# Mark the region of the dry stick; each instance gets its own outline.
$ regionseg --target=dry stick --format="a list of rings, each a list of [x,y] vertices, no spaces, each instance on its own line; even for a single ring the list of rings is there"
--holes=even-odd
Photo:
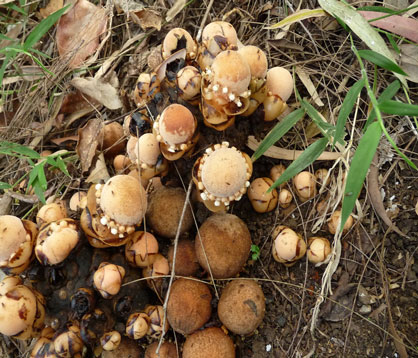
[[[196,37],[196,42],[199,42],[202,34],[203,29],[205,25],[207,18],[212,7],[214,2],[214,0],[210,0],[209,5],[208,5],[201,23],[200,27],[198,31],[198,33]]]
[[[376,212],[386,225],[399,235],[403,237],[409,237],[401,231],[392,221],[387,214],[383,202],[378,183],[378,176],[379,172],[378,163],[378,153],[376,152],[373,158],[372,163],[369,170],[367,187],[368,191],[368,195],[371,203]]]
[[[174,240],[174,245],[172,266],[169,284],[163,306],[164,315],[163,324],[162,334],[157,348],[156,353],[159,354],[159,351],[164,339],[167,321],[167,307],[168,301],[170,294],[172,285],[175,275],[175,270],[176,258],[178,242],[181,230],[181,227],[184,219],[185,213],[189,203],[189,200],[193,184],[193,180],[190,180],[184,204]]]
[[[263,155],[269,157],[277,159],[290,160],[295,160],[304,152],[299,150],[290,150],[273,146],[265,151]],[[323,152],[316,160],[336,160],[340,158],[343,154],[336,152]],[[247,147],[254,151],[258,148],[261,142],[257,141],[254,136],[248,136]]]

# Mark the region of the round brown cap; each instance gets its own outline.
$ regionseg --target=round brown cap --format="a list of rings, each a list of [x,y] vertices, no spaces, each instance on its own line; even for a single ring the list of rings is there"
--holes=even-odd
[[[193,115],[188,108],[179,104],[170,104],[162,113],[159,122],[159,131],[163,140],[170,145],[174,145],[186,143],[192,138],[196,128],[196,123]]]
[[[0,252],[0,263],[9,259],[11,255],[17,251],[22,243],[26,242],[26,231],[21,220],[18,217],[10,215],[2,215],[0,218],[0,243],[1,247]]]
[[[109,179],[107,183],[103,187],[100,200],[100,206],[106,216],[107,215],[118,224],[123,225],[135,225],[140,223],[146,211],[147,205],[147,196],[145,191],[140,182],[132,176],[126,175],[118,175]]]
[[[242,55],[245,59],[250,67],[251,75],[253,78],[257,78],[261,79],[265,78],[267,72],[268,66],[267,58],[264,52],[259,48],[255,46],[249,45],[243,47],[238,50],[238,53]]]

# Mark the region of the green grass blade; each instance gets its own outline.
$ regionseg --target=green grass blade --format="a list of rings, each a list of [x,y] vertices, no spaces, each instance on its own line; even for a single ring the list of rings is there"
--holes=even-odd
[[[3,190],[13,188],[11,187],[13,186],[8,183],[0,181],[0,190]]]
[[[395,40],[394,41],[394,37],[389,33],[387,33],[386,36],[388,39],[392,47],[397,54],[400,54],[401,52],[401,51],[398,46]]]
[[[362,188],[364,181],[380,140],[382,134],[382,130],[378,122],[373,122],[368,128],[362,137],[355,153],[352,159],[350,168],[347,177],[345,190],[345,194],[343,199],[340,229],[343,227],[346,221],[354,209],[355,203]]]
[[[67,176],[70,177],[70,175],[67,168],[65,163],[61,157],[62,156],[58,156],[57,159],[56,158],[58,168]]]
[[[292,112],[279,122],[262,141],[257,149],[251,158],[253,162],[263,155],[265,151],[269,148],[276,142],[294,126],[304,115],[304,110],[300,108]]]
[[[391,99],[399,90],[401,86],[401,83],[397,80],[395,80],[381,93],[378,99],[377,98],[378,103],[382,103],[384,101]],[[365,125],[364,130],[368,129],[367,128],[374,119],[376,119],[376,113],[374,108],[373,108],[369,115]]]
[[[397,12],[393,10],[385,7],[379,6],[363,6],[365,7],[361,7],[357,8],[357,11],[372,11],[386,13],[390,14],[394,14]]]
[[[327,138],[324,137],[309,145],[297,159],[292,162],[289,166],[283,173],[273,184],[268,191],[269,192],[278,186],[287,181],[303,170],[311,164],[322,154],[329,142]]]
[[[33,186],[33,188],[35,192],[36,195],[43,204],[46,204],[46,201],[43,188],[41,186],[38,181],[36,181]]]
[[[0,86],[3,82],[3,80],[4,74],[9,62],[14,56],[12,53],[8,52],[6,52],[6,55],[4,59],[3,58],[3,63],[1,67],[0,68]]]
[[[378,66],[392,72],[407,76],[407,75],[396,63],[384,56],[374,51],[370,50],[358,50],[358,53],[360,56],[362,58],[369,61]]]
[[[70,5],[68,5],[55,12],[40,22],[32,31],[26,39],[23,45],[23,47],[27,52],[39,41],[58,20],[62,15],[66,11]]]
[[[402,116],[418,116],[418,105],[415,105],[401,102],[393,100],[385,100],[379,104],[379,109],[383,112],[389,114],[397,115]]]
[[[339,113],[337,121],[336,129],[333,144],[333,148],[339,139],[340,140],[343,134],[346,122],[351,112],[360,93],[364,86],[364,79],[362,78],[356,82],[350,89],[347,94],[344,100]]]

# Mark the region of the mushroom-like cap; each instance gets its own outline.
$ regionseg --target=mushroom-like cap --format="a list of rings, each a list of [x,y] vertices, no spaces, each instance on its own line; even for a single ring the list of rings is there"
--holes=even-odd
[[[163,331],[164,319],[164,311],[163,306],[158,305],[154,306],[155,305],[150,305],[145,308],[144,312],[147,314],[150,319],[150,323],[149,328],[147,334],[152,338],[159,338],[161,335]],[[167,321],[165,327],[165,331],[166,333],[169,329],[170,327]]]
[[[330,242],[325,238],[321,237],[312,237],[308,239],[308,245],[307,256],[309,261],[315,264],[325,261],[328,256],[331,252]]]
[[[278,165],[274,165],[270,170],[269,176],[272,180],[274,182],[283,174],[286,169],[286,167],[282,164],[276,164]],[[285,183],[284,182],[281,186],[285,185]]]
[[[179,358],[176,347],[173,343],[165,341],[162,344],[159,351],[159,354],[155,353],[158,347],[159,342],[155,342],[149,345],[146,350],[145,353],[145,358]]]
[[[76,357],[82,350],[84,345],[80,335],[80,328],[75,325],[71,325],[65,329],[62,333],[57,336],[53,341],[56,355],[61,358],[65,358]]]
[[[102,358],[143,358],[143,351],[141,347],[135,341],[130,339],[126,337],[122,337],[121,341],[119,345],[115,350],[111,351],[104,351],[101,355]],[[55,358],[54,356],[50,358]]]
[[[125,146],[124,132],[123,128],[121,124],[117,122],[112,122],[105,125],[102,131],[103,138],[102,149],[106,151],[106,155],[111,157],[122,152]]]
[[[193,115],[188,108],[179,104],[171,104],[163,111],[159,120],[159,132],[163,141],[170,145],[177,145],[185,143],[191,140],[196,129],[196,123]]]
[[[238,50],[238,53],[244,57],[248,64],[250,68],[252,78],[259,79],[264,79],[267,73],[268,65],[267,58],[264,52],[259,48],[255,46],[249,45],[243,47]]]
[[[226,278],[233,277],[241,271],[249,256],[251,245],[251,238],[250,233],[245,223],[235,215],[223,213],[219,213],[211,216],[203,223],[199,230],[199,234],[195,237],[195,246],[197,258],[201,266],[207,271],[209,271],[206,256],[212,273],[215,278]]]
[[[255,211],[261,213],[269,212],[275,209],[277,205],[278,201],[278,196],[276,188],[269,192],[267,192],[273,183],[272,179],[265,177],[261,178],[256,178],[251,184],[248,190],[247,194],[250,201]]]
[[[171,239],[175,238],[181,215],[186,197],[185,191],[181,188],[166,187],[162,186],[152,193],[149,200],[148,210],[146,215],[147,223],[155,232],[158,235]],[[193,214],[189,206],[186,210],[180,230],[180,234],[184,233],[192,227],[193,223]]]
[[[194,59],[197,54],[197,45],[192,37],[189,32],[182,28],[174,28],[168,32],[164,39],[162,46],[162,53],[163,59],[166,59],[176,52],[184,48],[186,49],[187,57],[190,59]]]
[[[135,147],[135,152],[139,159],[140,163],[144,163],[150,166],[154,166],[156,164],[161,153],[159,146],[159,143],[155,137],[152,133],[146,133],[139,137]]]
[[[135,225],[140,223],[146,211],[147,203],[146,193],[140,182],[132,176],[126,175],[118,175],[109,179],[102,189],[100,201],[100,206],[106,216],[107,215],[118,224],[123,225]]]
[[[233,342],[220,328],[215,327],[212,327],[199,331],[187,337],[183,347],[183,351],[182,358],[235,358],[235,350]]]
[[[273,246],[273,256],[276,261],[283,263],[292,265],[294,261],[300,259],[306,252],[306,244],[302,237],[291,229],[285,226],[278,226],[273,232],[274,243]]]
[[[321,168],[315,171],[315,177],[318,185],[321,186],[322,186],[324,182],[325,182],[325,186],[327,186],[330,184],[331,178],[328,174],[329,172],[328,170],[324,168]],[[326,183],[325,181],[326,180]]]
[[[267,71],[266,85],[268,89],[272,94],[281,98],[283,102],[287,101],[291,95],[293,91],[293,79],[291,73],[286,69],[282,67],[273,67]]]
[[[255,280],[232,280],[223,290],[218,305],[218,316],[222,323],[231,331],[237,334],[246,335],[252,333],[261,323],[264,317],[265,311],[265,298],[262,290]]]
[[[292,193],[288,190],[284,188],[283,187],[280,191],[279,195],[278,200],[280,207],[285,208],[289,207],[289,206],[293,199],[293,197]]]
[[[138,138],[134,136],[131,136],[128,141],[126,147],[126,151],[131,162],[136,162],[137,158],[137,154],[136,150],[137,148],[137,144]]]
[[[311,173],[307,171],[303,171],[296,175],[293,179],[293,183],[296,193],[300,200],[304,202],[314,197],[317,193],[315,176]]]
[[[127,321],[126,326],[126,333],[129,338],[134,339],[140,339],[146,335],[149,329],[150,322],[150,318],[146,313],[140,312],[135,312],[130,315]]]
[[[23,285],[18,285],[16,286],[12,286],[5,292],[0,295],[0,333],[10,336],[19,334],[32,325],[36,317],[37,309],[37,304],[36,297],[32,291],[27,287]]]
[[[118,348],[119,345],[121,341],[121,336],[119,332],[117,331],[110,331],[112,332],[108,332],[104,333],[100,339],[100,343],[102,347],[105,351],[112,351]]]
[[[25,228],[22,222],[18,217],[10,215],[2,215],[0,218],[0,266],[6,266],[12,254],[16,253],[19,249],[19,247],[27,241],[27,233]]]
[[[49,204],[43,205],[38,212],[36,217],[36,221],[39,227],[48,223],[66,218],[68,217],[68,214],[64,206],[60,204],[56,203],[51,203]]]
[[[331,234],[335,234],[337,230],[339,220],[341,216],[341,210],[337,210],[332,214],[327,223],[328,225],[328,229]],[[343,233],[346,233],[352,226],[354,222],[354,218],[350,215],[347,220],[343,228]]]
[[[193,241],[187,240],[180,240],[178,243],[176,256],[175,273],[176,275],[185,276],[194,276],[200,267],[196,256],[195,245]],[[171,270],[173,266],[174,250],[174,246],[170,246],[167,256]]]
[[[192,99],[200,94],[201,86],[201,75],[198,69],[192,66],[186,66],[180,70],[177,74],[176,81],[178,89],[179,89],[181,98],[187,101]]]
[[[220,53],[216,57],[211,67],[211,71],[213,72],[213,85],[218,84],[222,93],[226,87],[225,95],[230,94],[234,94],[235,96],[239,96],[248,90],[251,78],[251,73],[250,68],[244,57],[236,51],[227,50]]]
[[[70,199],[69,204],[70,210],[75,211],[81,210],[85,208],[87,204],[87,193],[82,191],[74,193]]]
[[[94,284],[96,288],[104,298],[110,298],[118,293],[121,287],[122,281],[125,274],[125,269],[121,266],[116,265],[105,262],[100,264],[98,270],[94,274],[93,278]]]
[[[55,265],[65,260],[76,246],[81,238],[76,223],[71,219],[64,219],[59,221],[53,222],[43,228],[38,235],[35,249],[35,253],[39,261],[44,265]]]
[[[133,265],[139,267],[143,268],[152,265],[158,252],[159,248],[158,242],[154,235],[147,232],[139,231],[132,234],[132,239],[126,244],[125,249],[125,256],[128,262]]]
[[[231,47],[237,46],[238,40],[237,34],[235,29],[230,23],[223,21],[214,21],[205,26],[202,32],[202,43],[211,54],[211,55],[216,56],[220,52],[225,50]]]
[[[246,187],[247,177],[247,164],[245,159],[241,153],[235,147],[222,147],[210,153],[201,167],[202,171],[201,174],[202,182],[206,190],[211,194],[217,197],[222,197],[227,198],[234,195],[242,189],[240,188]]]
[[[191,334],[192,333],[204,325],[209,319],[211,315],[211,302],[212,296],[207,285],[201,282],[184,279],[178,279],[173,283],[167,306],[167,318],[171,326],[175,331],[185,335]]]

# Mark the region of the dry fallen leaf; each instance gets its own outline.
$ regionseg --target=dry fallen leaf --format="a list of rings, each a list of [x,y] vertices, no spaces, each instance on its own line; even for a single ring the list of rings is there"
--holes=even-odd
[[[403,44],[399,46],[401,51],[400,60],[400,65],[403,70],[408,74],[407,79],[413,82],[418,83],[418,47],[414,44]]]
[[[133,0],[113,0],[115,6],[118,13],[123,13],[127,14],[131,12],[136,12],[141,10],[145,8],[142,4],[138,3]]]
[[[96,153],[96,148],[100,145],[101,137],[101,132],[104,126],[103,121],[97,118],[95,118],[88,121],[86,125],[78,130],[78,141],[76,151],[80,159],[81,166],[82,168],[82,172],[86,172],[90,167],[93,159]]]
[[[315,86],[310,78],[309,74],[306,73],[301,67],[297,66],[296,67],[295,71],[298,76],[308,91],[316,105],[319,106],[324,106],[324,104],[320,98]]]
[[[95,52],[99,45],[99,36],[105,32],[107,19],[107,13],[104,8],[98,7],[86,0],[78,0],[72,9],[66,14],[61,17],[57,26],[56,40],[59,54],[62,57],[70,56],[71,59],[69,63],[69,68],[77,68],[91,55]]]
[[[122,103],[119,97],[118,90],[111,84],[107,82],[102,78],[97,77],[93,78],[92,77],[82,78],[78,77],[71,80],[71,84],[81,92],[91,97],[98,102],[102,104],[109,109],[114,110],[122,107]]]
[[[45,18],[52,14],[53,13],[61,9],[64,5],[64,0],[50,0],[50,1],[46,7],[41,9],[40,8],[40,13],[43,18]]]
[[[130,15],[133,21],[134,22],[138,24],[144,31],[149,28],[153,28],[157,30],[158,31],[160,31],[162,24],[162,19],[160,15],[160,14],[155,11],[148,9],[143,9],[143,10],[132,12],[130,12]]]
[[[99,183],[103,181],[106,182],[110,177],[109,173],[106,166],[104,155],[102,152],[98,157],[95,167],[91,172],[86,181],[90,183]]]
[[[81,93],[80,91],[76,90],[76,91],[66,94],[63,100],[59,113],[67,115],[68,114],[72,114],[81,110],[90,109],[92,112],[99,103],[94,100],[94,99],[86,95]]]

